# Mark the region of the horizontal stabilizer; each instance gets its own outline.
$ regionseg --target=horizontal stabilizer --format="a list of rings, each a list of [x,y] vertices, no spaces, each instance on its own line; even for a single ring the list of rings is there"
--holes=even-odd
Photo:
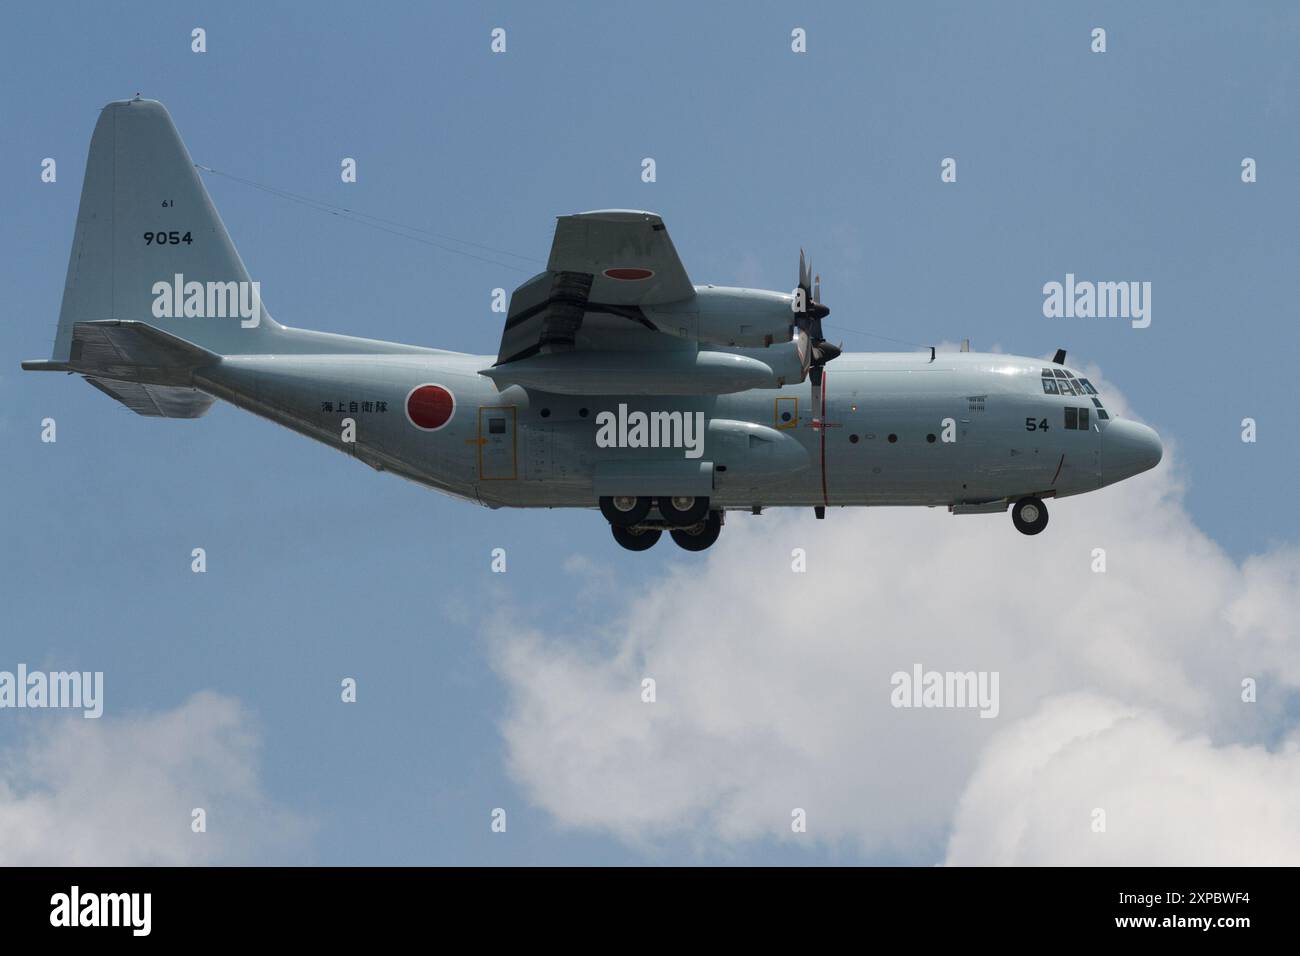
[[[214,398],[193,388],[166,386],[117,381],[106,381],[86,375],[86,381],[140,415],[171,418],[197,418],[203,416],[214,402]]]
[[[221,362],[220,356],[169,333],[141,322],[122,320],[75,322],[72,331],[68,361],[30,361],[22,363],[25,369],[74,372],[82,374],[89,383],[141,415],[174,418],[195,418],[205,414],[215,399],[193,387],[193,371]]]
[[[160,385],[191,385],[193,369],[210,366],[220,362],[220,356],[171,334],[141,322],[122,320],[75,322],[72,334],[69,359],[57,366],[95,377]]]

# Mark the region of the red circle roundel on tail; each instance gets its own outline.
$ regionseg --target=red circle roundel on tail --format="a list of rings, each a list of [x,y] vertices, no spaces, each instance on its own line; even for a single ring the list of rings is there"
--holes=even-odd
[[[655,273],[651,270],[642,268],[632,268],[612,268],[604,270],[604,275],[610,278],[627,281],[633,281],[640,280],[652,277]]]
[[[455,410],[455,398],[449,390],[438,384],[423,384],[411,390],[406,399],[406,414],[411,423],[422,430],[435,431],[445,426],[451,419]]]

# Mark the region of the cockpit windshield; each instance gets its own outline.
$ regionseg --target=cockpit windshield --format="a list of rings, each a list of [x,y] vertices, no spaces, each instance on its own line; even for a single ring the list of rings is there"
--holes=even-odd
[[[1059,367],[1042,368],[1041,378],[1043,393],[1051,395],[1078,396],[1090,397],[1097,411],[1097,417],[1102,420],[1108,420],[1109,416],[1103,407],[1097,390],[1088,379],[1077,377],[1066,369]]]

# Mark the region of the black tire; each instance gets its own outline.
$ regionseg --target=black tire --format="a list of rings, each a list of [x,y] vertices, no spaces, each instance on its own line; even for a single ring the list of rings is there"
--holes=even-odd
[[[666,522],[675,527],[688,527],[696,525],[705,519],[709,512],[710,499],[706,497],[661,496],[656,499],[657,507]]]
[[[1013,523],[1017,530],[1026,535],[1036,535],[1046,528],[1048,521],[1048,513],[1045,505],[1041,499],[1030,496],[1019,500],[1012,506],[1012,517]]]
[[[612,526],[628,528],[642,523],[650,512],[653,500],[648,496],[604,496],[599,499],[600,510]]]
[[[676,544],[687,551],[697,552],[706,550],[716,541],[720,533],[722,524],[720,511],[715,510],[709,512],[704,520],[689,528],[676,528],[671,531],[671,536]]]
[[[647,527],[627,528],[611,525],[611,531],[616,541],[624,548],[631,551],[644,551],[654,546],[658,541],[663,533],[660,529]]]

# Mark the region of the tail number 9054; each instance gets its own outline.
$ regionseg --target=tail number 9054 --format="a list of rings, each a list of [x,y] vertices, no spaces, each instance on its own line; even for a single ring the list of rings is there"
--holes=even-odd
[[[191,232],[187,231],[182,234],[178,231],[162,232],[150,232],[142,233],[146,245],[165,245],[192,244],[192,237]]]

